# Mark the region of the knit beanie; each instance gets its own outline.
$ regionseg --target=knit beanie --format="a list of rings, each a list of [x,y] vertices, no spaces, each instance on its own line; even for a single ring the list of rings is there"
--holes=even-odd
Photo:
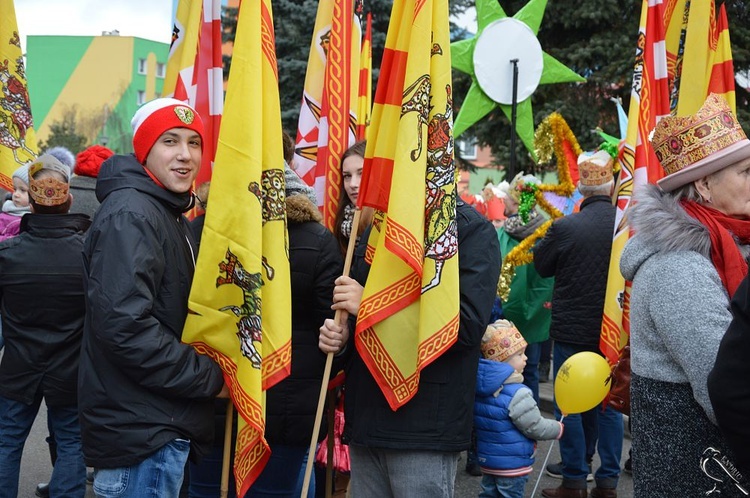
[[[285,184],[286,182],[285,192],[287,197],[302,194],[307,196],[313,203],[317,205],[317,201],[316,194],[313,188],[307,185],[289,166],[285,161],[284,165],[285,175]]]
[[[112,150],[106,147],[99,145],[94,145],[80,152],[76,157],[75,167],[74,172],[76,175],[96,178],[103,162],[114,154]]]
[[[159,98],[145,104],[137,110],[131,121],[131,126],[133,130],[133,145],[136,158],[141,164],[145,164],[146,159],[152,147],[163,133],[174,128],[186,128],[194,131],[199,134],[203,143],[204,126],[201,119],[197,112],[186,103],[172,98]]]
[[[29,181],[29,177],[28,172],[29,164],[25,164],[13,172],[12,178],[18,178],[24,182],[28,187]]]
[[[75,156],[70,150],[65,147],[61,146],[56,146],[48,149],[43,153],[48,154],[54,157],[61,163],[66,166],[71,170],[75,167]]]

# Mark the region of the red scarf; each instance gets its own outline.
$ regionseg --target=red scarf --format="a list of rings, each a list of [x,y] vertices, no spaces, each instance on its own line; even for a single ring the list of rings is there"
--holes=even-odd
[[[748,272],[748,265],[737,246],[734,237],[738,239],[741,244],[750,244],[750,221],[732,218],[717,210],[694,202],[683,200],[681,203],[687,214],[702,223],[709,230],[711,245],[711,259],[731,299],[737,288]]]

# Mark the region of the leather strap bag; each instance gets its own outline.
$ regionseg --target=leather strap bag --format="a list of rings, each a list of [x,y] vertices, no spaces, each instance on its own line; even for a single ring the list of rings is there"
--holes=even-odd
[[[624,348],[618,361],[613,368],[611,376],[611,388],[608,400],[608,405],[617,411],[626,415],[630,416],[630,384],[631,380],[630,357],[630,346],[628,343]]]

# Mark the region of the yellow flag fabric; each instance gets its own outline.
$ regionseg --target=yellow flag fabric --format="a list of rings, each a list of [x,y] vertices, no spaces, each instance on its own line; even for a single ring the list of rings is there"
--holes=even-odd
[[[662,2],[643,0],[628,121],[627,136],[620,157],[621,170],[616,193],[617,210],[600,342],[600,348],[611,364],[615,363],[628,339],[629,331],[630,282],[625,281],[619,270],[620,255],[630,235],[626,212],[636,191],[647,183],[655,183],[664,173],[648,139],[658,120],[667,115],[685,115],[695,113],[710,92],[721,93],[734,108],[734,80],[725,8],[721,7],[718,17],[714,15],[713,1],[700,2],[685,0]]]
[[[193,80],[193,72],[198,46],[198,41],[202,19],[203,0],[179,0],[174,22],[172,39],[168,59],[164,84],[165,96],[180,95],[179,99],[187,93],[188,86]]]
[[[13,192],[11,177],[15,170],[37,156],[36,137],[34,131],[28,90],[13,0],[0,0],[0,70],[0,188]]]
[[[674,75],[673,106],[677,95],[676,113],[674,107],[672,113],[681,116],[694,114],[702,105],[710,92],[722,94],[735,112],[734,78],[728,26],[720,26],[721,17],[717,15],[714,1],[701,1],[681,0],[670,4],[675,10],[667,13],[671,18],[681,22],[671,22],[666,33],[666,42],[669,71]],[[726,23],[726,11],[722,3],[721,12]],[[722,78],[714,78],[716,64],[718,73]],[[680,47],[684,45],[684,53],[680,53]],[[724,68],[728,64],[728,75]]]
[[[355,131],[360,58],[361,28],[358,17],[353,13],[351,0],[320,0],[311,42],[297,132],[295,155],[296,173],[309,185],[315,188],[318,205],[324,216],[324,224],[332,230],[338,205],[343,193],[339,163],[341,154],[355,141]],[[345,46],[345,38],[349,38],[349,47]],[[346,106],[349,110],[348,117],[343,110]]]
[[[290,273],[286,232],[284,162],[273,22],[270,0],[241,3],[225,107],[211,188],[211,202],[207,211],[189,304],[190,311],[182,340],[215,359],[223,369],[235,408],[240,413],[234,471],[241,497],[263,469],[270,453],[264,437],[265,395],[264,391],[287,376],[291,367],[291,306]]]
[[[418,391],[420,371],[456,342],[459,317],[458,256],[456,222],[456,183],[453,153],[450,44],[447,0],[395,0],[393,7],[368,138],[363,182],[359,199],[360,206],[371,206],[385,211],[376,220],[368,244],[372,264],[357,318],[355,345],[393,410],[408,402]]]

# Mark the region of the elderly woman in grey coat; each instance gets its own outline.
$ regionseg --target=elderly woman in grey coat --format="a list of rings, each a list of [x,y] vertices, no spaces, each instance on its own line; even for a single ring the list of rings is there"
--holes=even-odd
[[[744,496],[720,467],[700,464],[708,447],[731,460],[718,428],[707,390],[707,377],[714,363],[719,344],[732,318],[728,302],[747,273],[747,245],[750,241],[750,158],[750,143],[723,98],[712,94],[695,115],[684,117],[665,117],[657,124],[651,143],[667,175],[655,185],[649,185],[636,194],[636,202],[628,212],[631,227],[635,232],[623,251],[620,268],[625,278],[632,281],[631,308],[631,405],[632,415],[634,495],[666,498],[704,495],[718,485],[723,496]],[[707,474],[728,481],[721,485]]]

